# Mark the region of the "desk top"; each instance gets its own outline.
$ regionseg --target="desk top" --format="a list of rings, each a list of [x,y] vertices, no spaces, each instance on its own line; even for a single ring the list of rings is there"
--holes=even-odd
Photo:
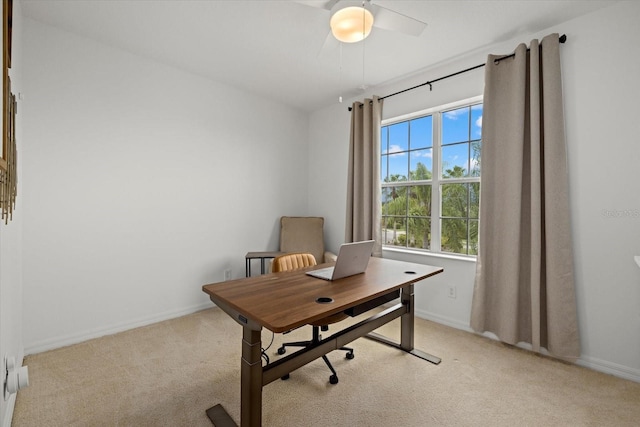
[[[284,332],[310,323],[340,312],[426,278],[442,272],[444,268],[372,257],[365,273],[333,281],[319,279],[306,275],[305,271],[321,268],[331,264],[325,264],[298,270],[281,272],[205,285],[202,290],[208,294],[213,302],[231,307],[243,316],[276,333]],[[332,303],[317,303],[316,298],[327,297],[333,299]]]

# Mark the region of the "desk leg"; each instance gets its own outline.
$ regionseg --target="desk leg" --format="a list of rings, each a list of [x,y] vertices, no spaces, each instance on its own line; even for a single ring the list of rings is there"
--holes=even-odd
[[[243,329],[242,353],[241,372],[241,427],[261,427],[262,405],[262,376],[261,345],[261,331],[255,331],[246,326]]]
[[[402,289],[401,297],[401,301],[408,309],[406,313],[401,316],[401,341],[400,346],[404,351],[411,352],[414,348],[414,285],[410,284]]]
[[[261,331],[257,331],[253,330],[248,327],[243,327],[241,370],[241,427],[261,427],[262,405],[262,372],[263,374],[261,359]],[[215,427],[237,427],[237,425],[220,404],[205,411]]]
[[[414,348],[414,311],[415,307],[414,296],[414,285],[410,284],[402,289],[402,295],[401,299],[403,304],[408,305],[409,308],[407,312],[401,316],[401,341],[400,346],[403,350],[423,359],[435,364],[439,364],[442,360],[440,358],[421,351]]]
[[[401,299],[402,304],[407,308],[407,312],[401,315],[401,340],[399,344],[379,334],[372,332],[366,335],[367,338],[380,342],[387,345],[395,347],[434,364],[438,364],[442,361],[440,358],[416,349],[414,347],[414,285],[410,284],[402,288]]]

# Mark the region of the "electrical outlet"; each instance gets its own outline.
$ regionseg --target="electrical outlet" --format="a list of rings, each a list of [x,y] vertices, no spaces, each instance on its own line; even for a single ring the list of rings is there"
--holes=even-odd
[[[447,289],[447,296],[450,298],[455,299],[456,297],[456,287],[452,285],[449,285]]]
[[[231,280],[231,273],[232,273],[231,269],[225,269],[224,272],[224,281]]]

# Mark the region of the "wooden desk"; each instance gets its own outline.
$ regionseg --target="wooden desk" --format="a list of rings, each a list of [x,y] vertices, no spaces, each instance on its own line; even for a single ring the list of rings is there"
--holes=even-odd
[[[325,265],[311,267],[307,269],[263,275],[202,286],[203,291],[208,294],[213,302],[243,326],[241,369],[241,427],[256,427],[261,425],[262,409],[262,387],[318,358],[364,335],[438,364],[440,359],[413,348],[414,309],[413,284],[443,271],[442,267],[437,267],[377,258],[372,258],[365,273],[331,282],[307,276],[303,271],[324,267]],[[315,344],[277,360],[263,367],[261,356],[261,331],[263,327],[277,333],[285,332],[360,305],[401,289],[400,303],[356,324],[339,331]],[[370,332],[401,316],[401,342],[397,343]],[[218,427],[237,425],[219,404],[206,411],[212,421]],[[318,303],[323,298],[331,299],[331,303]]]

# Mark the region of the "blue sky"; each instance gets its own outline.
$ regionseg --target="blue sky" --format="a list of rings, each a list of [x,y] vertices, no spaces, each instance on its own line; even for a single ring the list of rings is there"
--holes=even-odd
[[[389,153],[389,175],[397,174],[404,176],[408,175],[408,164],[414,171],[418,162],[423,163],[429,170],[433,171],[432,162],[433,150],[433,121],[431,116],[427,116],[395,124],[383,128],[381,136],[382,153]],[[470,168],[470,147],[468,141],[480,139],[482,124],[482,104],[470,107],[465,107],[449,111],[442,114],[442,161],[443,169],[450,169],[457,165],[463,168],[468,172]],[[381,172],[382,179],[386,178],[387,172],[386,165],[383,161]],[[388,148],[386,144],[388,136]]]

